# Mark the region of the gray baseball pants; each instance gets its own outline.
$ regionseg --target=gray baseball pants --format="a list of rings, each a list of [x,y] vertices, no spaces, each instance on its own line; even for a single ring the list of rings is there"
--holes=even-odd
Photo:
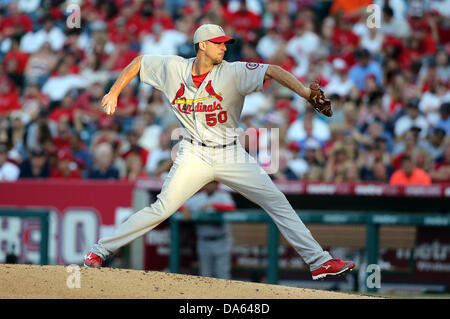
[[[284,195],[275,185],[269,176],[261,167],[254,158],[250,156],[240,144],[221,148],[212,148],[193,144],[183,139],[180,143],[178,152],[174,163],[167,176],[156,201],[152,205],[133,214],[122,224],[118,226],[114,236],[100,239],[92,251],[105,258],[123,246],[142,236],[154,228],[173,214],[193,195],[206,184],[215,180],[228,186],[264,209],[274,221],[281,233],[309,266],[311,271],[317,269],[325,262],[332,258],[329,253],[323,250],[295,212]]]

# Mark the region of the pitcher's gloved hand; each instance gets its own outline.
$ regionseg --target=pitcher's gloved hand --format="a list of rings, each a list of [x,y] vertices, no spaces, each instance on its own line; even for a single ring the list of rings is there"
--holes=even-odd
[[[325,97],[324,92],[321,90],[320,85],[318,81],[314,81],[309,85],[311,92],[308,101],[313,106],[316,111],[323,114],[328,117],[331,117],[333,113],[331,106],[331,101]]]

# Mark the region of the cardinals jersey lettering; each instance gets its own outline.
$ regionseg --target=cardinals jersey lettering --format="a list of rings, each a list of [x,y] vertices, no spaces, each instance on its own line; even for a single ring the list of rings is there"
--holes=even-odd
[[[232,143],[238,135],[237,129],[244,102],[245,96],[253,92],[262,90],[268,64],[264,64],[241,62],[231,62],[224,61],[220,64],[214,66],[197,89],[192,79],[192,69],[195,58],[186,59],[178,56],[166,55],[144,55],[141,61],[140,74],[141,81],[148,84],[161,91],[171,103],[172,109],[184,128],[188,131],[192,138],[207,145],[222,145]]]

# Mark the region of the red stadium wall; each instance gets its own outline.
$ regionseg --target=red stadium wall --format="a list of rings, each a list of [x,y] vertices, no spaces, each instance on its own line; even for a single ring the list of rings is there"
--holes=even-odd
[[[74,180],[70,182],[55,180],[48,180],[44,181],[20,181],[12,183],[0,183],[0,208],[45,208],[51,210],[50,233],[50,263],[65,264],[78,264],[89,247],[98,240],[100,236],[111,234],[115,226],[121,222],[132,212],[132,192],[135,184],[127,182],[113,182]],[[19,257],[19,262],[24,263],[28,262],[37,263],[39,259],[39,221],[30,219],[0,218],[0,248],[0,261],[4,260],[5,255],[14,242],[16,247],[16,253]]]

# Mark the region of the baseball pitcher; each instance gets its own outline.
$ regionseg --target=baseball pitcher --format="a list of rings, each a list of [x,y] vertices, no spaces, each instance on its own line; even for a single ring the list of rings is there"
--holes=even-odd
[[[163,92],[171,104],[173,111],[187,132],[180,143],[176,158],[164,182],[160,193],[153,204],[135,213],[119,226],[114,236],[101,239],[85,256],[84,265],[92,267],[101,267],[103,260],[123,246],[150,231],[174,213],[194,194],[206,184],[215,181],[225,184],[264,209],[274,221],[282,234],[309,266],[314,280],[342,274],[354,268],[354,263],[332,258],[317,242],[290,205],[283,193],[279,190],[253,157],[248,154],[237,140],[239,134],[237,130],[245,96],[253,92],[262,90],[265,79],[273,79],[310,102],[315,110],[327,116],[332,116],[331,103],[324,95],[318,82],[314,82],[307,88],[289,72],[275,65],[240,62],[229,63],[223,59],[228,44],[233,43],[234,39],[225,35],[224,30],[218,25],[204,24],[195,31],[193,40],[197,55],[190,59],[169,55],[146,55],[135,58],[122,72],[108,93],[101,100],[106,114],[113,115],[115,111],[119,94],[138,73],[140,80]]]

